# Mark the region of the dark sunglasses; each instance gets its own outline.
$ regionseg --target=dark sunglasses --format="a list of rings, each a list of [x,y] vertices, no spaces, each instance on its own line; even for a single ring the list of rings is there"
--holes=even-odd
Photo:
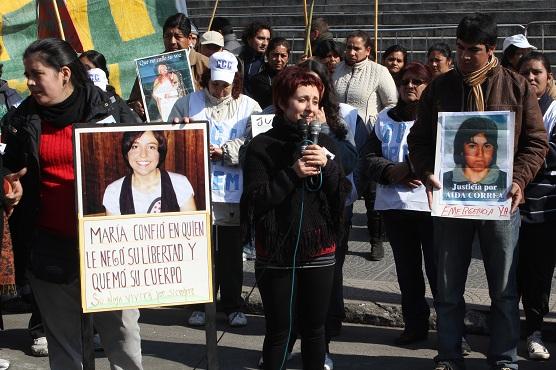
[[[405,86],[410,84],[411,83],[415,86],[419,86],[425,83],[425,81],[416,79],[405,79],[401,81],[401,84]]]

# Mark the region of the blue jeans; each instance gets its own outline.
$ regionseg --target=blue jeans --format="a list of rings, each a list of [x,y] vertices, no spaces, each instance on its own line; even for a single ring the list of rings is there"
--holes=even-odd
[[[447,361],[462,362],[461,339],[464,334],[465,301],[463,297],[472,250],[472,244],[475,233],[478,234],[488,283],[491,302],[490,321],[490,344],[487,359],[490,366],[504,366],[518,370],[516,350],[519,338],[519,319],[517,282],[516,275],[518,256],[518,241],[520,221],[519,212],[515,212],[508,221],[469,220],[435,217],[433,221],[434,233],[434,243],[438,269],[437,294],[435,299],[438,327],[438,361]]]

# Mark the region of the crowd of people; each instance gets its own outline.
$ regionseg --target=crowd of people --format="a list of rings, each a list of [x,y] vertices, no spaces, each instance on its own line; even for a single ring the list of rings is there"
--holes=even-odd
[[[523,34],[505,38],[501,62],[496,56],[497,25],[490,16],[479,13],[462,18],[456,30],[456,44],[437,43],[430,46],[423,61],[412,60],[404,45],[391,45],[382,54],[381,63],[373,60],[372,40],[366,32],[354,30],[343,41],[334,38],[323,18],[316,19],[310,32],[313,55],[294,65],[289,41],[275,33],[270,25],[254,21],[246,28],[239,43],[229,19],[216,17],[209,31],[200,34],[186,15],[178,13],[165,20],[161,45],[165,52],[187,50],[195,93],[167,96],[177,82],[166,64],[157,65],[153,93],[163,121],[181,123],[199,120],[209,121],[211,178],[231,174],[244,178],[236,188],[211,188],[211,208],[215,249],[215,287],[231,327],[248,325],[242,293],[244,245],[255,246],[255,273],[264,308],[266,329],[259,366],[271,370],[283,369],[299,336],[304,369],[334,369],[329,343],[340,334],[344,314],[343,271],[355,199],[365,199],[370,248],[369,260],[381,260],[388,240],[395,260],[405,329],[394,343],[402,347],[428,338],[430,308],[425,296],[427,281],[433,296],[439,335],[434,370],[463,370],[470,349],[464,335],[465,285],[474,240],[480,244],[491,300],[490,346],[486,360],[492,370],[517,370],[517,350],[520,328],[518,303],[522,299],[526,320],[527,348],[530,359],[545,360],[551,356],[542,340],[543,317],[548,313],[552,278],[556,262],[556,250],[551,243],[550,230],[556,218],[556,89],[548,57],[531,45]],[[67,42],[53,38],[34,41],[22,56],[30,95],[23,100],[0,80],[0,113],[3,141],[7,144],[0,167],[4,175],[0,291],[8,295],[27,287],[33,310],[29,326],[33,336],[32,354],[47,356],[53,370],[82,369],[85,342],[94,336],[104,349],[112,369],[142,369],[139,309],[117,310],[85,316],[81,312],[73,160],[72,126],[78,122],[96,122],[112,115],[114,122],[142,124],[147,118],[138,80],[126,102],[110,86],[107,62],[101,52],[90,50],[78,55]],[[430,216],[432,193],[444,186],[434,174],[438,117],[440,112],[475,112],[504,110],[515,114],[512,180],[506,185],[512,208],[510,220],[474,220]],[[132,173],[110,184],[103,197],[107,215],[195,210],[195,194],[186,178],[159,167],[166,153],[165,137],[151,131],[128,132],[122,142],[122,154]],[[497,181],[505,172],[489,170],[498,148],[487,119],[472,118],[463,123],[454,140],[454,169],[448,178],[473,184]],[[169,182],[176,191],[154,211],[133,195],[150,191],[158,194]],[[274,114],[271,130],[252,137],[251,114]],[[186,322],[193,327],[207,324],[203,306],[196,304]],[[132,157],[149,154],[153,168],[134,168]],[[10,363],[0,359],[0,369],[7,369]],[[317,124],[317,134],[306,134]]]

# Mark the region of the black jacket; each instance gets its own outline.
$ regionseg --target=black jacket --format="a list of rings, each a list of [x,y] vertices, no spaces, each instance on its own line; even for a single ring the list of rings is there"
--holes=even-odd
[[[272,80],[277,73],[277,71],[272,70],[266,62],[262,71],[254,76],[250,79],[250,83],[249,90],[252,94],[252,98],[258,102],[261,108],[265,108],[273,103],[272,96]]]

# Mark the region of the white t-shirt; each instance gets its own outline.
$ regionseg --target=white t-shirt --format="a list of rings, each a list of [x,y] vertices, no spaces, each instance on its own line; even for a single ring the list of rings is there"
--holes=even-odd
[[[135,214],[156,213],[161,213],[161,186],[154,191],[149,193],[144,193],[137,190],[132,185],[132,192]],[[121,215],[119,199],[124,178],[123,177],[108,185],[103,196],[103,204],[108,214]],[[180,209],[187,200],[194,195],[193,189],[187,177],[176,173],[168,172]]]
[[[554,127],[556,123],[556,100],[551,103],[551,104],[545,113],[543,117],[544,124],[548,135],[548,138],[550,138],[550,134],[554,128]]]
[[[387,113],[391,108],[387,108],[380,112],[374,127],[375,133],[382,144],[382,153],[383,157],[393,162],[403,162],[407,160],[408,152],[407,137],[414,121],[397,122],[390,117]],[[423,185],[417,188],[413,189],[401,184],[391,185],[387,185],[377,184],[375,206],[375,210],[385,210],[398,209],[430,212],[425,189]]]

